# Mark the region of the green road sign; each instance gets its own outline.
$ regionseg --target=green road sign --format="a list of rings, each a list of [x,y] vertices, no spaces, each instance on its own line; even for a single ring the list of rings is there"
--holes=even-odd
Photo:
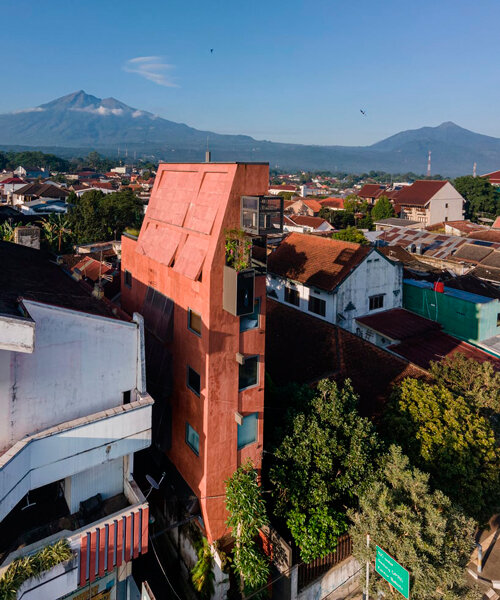
[[[410,577],[409,572],[398,563],[388,554],[378,546],[376,546],[376,555],[375,570],[398,591],[407,599],[409,599],[410,581]]]

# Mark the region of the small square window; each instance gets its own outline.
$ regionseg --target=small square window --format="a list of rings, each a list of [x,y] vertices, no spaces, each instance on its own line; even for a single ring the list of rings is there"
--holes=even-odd
[[[243,316],[240,317],[240,333],[251,329],[255,329],[259,327],[260,303],[260,298],[255,299],[254,306],[254,311],[252,314]]]
[[[191,427],[189,423],[186,422],[186,426],[185,439],[186,443],[193,451],[199,457],[199,434]]]
[[[195,333],[199,336],[201,336],[201,315],[189,309],[188,312],[188,329]]]
[[[285,288],[285,302],[286,302],[293,305],[298,306],[300,305],[300,299],[298,290],[295,289],[287,286]]]
[[[258,429],[257,427],[258,423],[258,413],[256,412],[243,417],[243,420],[242,424],[237,426],[237,446],[238,450],[257,441]]]
[[[500,327],[500,313],[498,313],[497,316],[497,327]]]
[[[384,300],[384,296],[385,295],[381,294],[380,295],[370,296],[369,299],[369,310],[375,310],[383,307]]]
[[[132,277],[130,272],[126,270],[124,272],[124,282],[127,287],[130,288],[132,287]]]
[[[187,370],[187,387],[193,391],[196,395],[200,396],[200,375],[188,365]]]
[[[239,391],[246,389],[258,384],[258,376],[259,358],[258,356],[246,357],[244,364],[239,365]]]
[[[324,317],[326,313],[326,301],[319,298],[313,296],[309,296],[309,300],[308,311],[317,314]]]

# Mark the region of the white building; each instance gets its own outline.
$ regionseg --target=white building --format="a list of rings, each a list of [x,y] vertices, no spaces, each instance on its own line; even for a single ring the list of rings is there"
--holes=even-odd
[[[376,249],[358,244],[292,232],[268,258],[267,292],[268,296],[349,330],[355,333],[356,328],[355,319],[362,316],[402,306],[402,265],[392,262]]]
[[[152,400],[145,388],[144,338],[142,318],[136,314],[132,322],[116,318],[110,307],[89,296],[82,288],[36,250],[1,242],[0,259],[5,267],[0,274],[0,516],[3,535],[0,544],[0,575],[17,558],[33,554],[61,539],[67,540],[72,552],[70,560],[45,571],[40,578],[27,580],[18,592],[18,598],[29,600],[54,600],[89,589],[108,590],[110,600],[128,599],[135,588],[131,575],[131,560],[148,549],[148,505],[133,478],[133,453],[150,446]]]
[[[400,208],[399,217],[419,222],[426,226],[449,221],[460,221],[464,219],[464,199],[448,181],[418,180],[410,186],[406,186],[389,196],[395,205]]]

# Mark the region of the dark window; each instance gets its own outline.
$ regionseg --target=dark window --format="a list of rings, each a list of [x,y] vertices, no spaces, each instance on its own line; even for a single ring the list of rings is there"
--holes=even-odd
[[[253,356],[245,358],[245,363],[239,366],[239,389],[240,391],[253,386],[258,383],[258,376],[259,356]]]
[[[298,306],[300,305],[300,300],[298,290],[291,288],[287,286],[286,288],[285,286],[285,302],[289,303],[293,305]]]
[[[124,282],[127,287],[131,288],[132,286],[132,277],[130,272],[126,270],[124,272]]]
[[[131,390],[127,390],[129,391],[125,391],[122,393],[123,397],[123,404],[129,404],[131,400]]]
[[[369,310],[373,310],[378,309],[383,307],[384,300],[384,296],[385,295],[381,294],[380,295],[370,296],[369,299]]]
[[[497,316],[497,327],[500,327],[500,313],[498,313]]]
[[[313,296],[309,296],[309,303],[308,308],[309,312],[317,314],[321,316],[325,316],[326,312],[326,304],[325,300],[320,299]]]
[[[191,427],[189,423],[186,422],[186,427],[185,440],[187,444],[193,451],[198,457],[199,454],[199,434]]]
[[[445,206],[445,208],[448,208],[448,203],[446,203]]]
[[[241,316],[240,319],[240,332],[246,331],[252,329],[258,328],[259,326],[260,303],[260,299],[255,299],[254,306],[254,312],[249,315]]]
[[[237,446],[238,450],[257,441],[257,437],[258,431],[257,427],[258,423],[258,413],[253,413],[244,417],[241,425],[238,425],[237,434]]]
[[[189,309],[188,312],[188,328],[195,333],[201,337],[201,315]]]
[[[196,395],[200,396],[200,375],[188,365],[187,370],[187,387],[193,391]]]

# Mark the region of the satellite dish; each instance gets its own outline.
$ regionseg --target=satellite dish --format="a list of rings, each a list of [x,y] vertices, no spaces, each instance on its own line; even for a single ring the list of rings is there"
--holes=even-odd
[[[151,476],[147,474],[146,477],[147,480],[151,487],[158,490],[159,488],[159,483]]]

